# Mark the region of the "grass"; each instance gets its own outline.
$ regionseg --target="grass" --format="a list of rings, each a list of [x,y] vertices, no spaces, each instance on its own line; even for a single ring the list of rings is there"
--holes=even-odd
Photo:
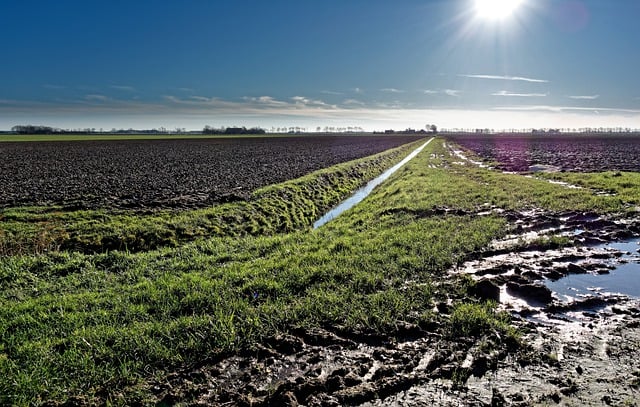
[[[607,171],[600,173],[557,173],[541,174],[542,177],[553,180],[566,182],[573,185],[579,186],[597,194],[610,194],[610,201],[617,202],[623,205],[632,206],[636,206],[640,205],[640,173],[632,172]]]
[[[280,332],[317,327],[347,332],[394,336],[400,323],[411,323],[428,328],[441,326],[443,336],[454,342],[463,337],[481,338],[496,332],[502,337],[518,338],[506,315],[496,312],[494,304],[481,302],[466,295],[473,281],[452,277],[446,270],[506,233],[507,221],[497,213],[476,215],[493,205],[505,209],[526,209],[624,211],[630,203],[617,197],[599,196],[587,189],[572,190],[540,180],[454,164],[438,138],[361,203],[319,229],[310,231],[308,220],[299,223],[295,218],[310,219],[319,213],[304,209],[317,177],[347,171],[335,184],[344,185],[355,173],[341,167],[260,191],[258,201],[169,216],[113,214],[106,212],[70,214],[39,208],[15,209],[3,212],[4,222],[65,224],[51,233],[74,233],[68,225],[101,220],[125,229],[143,231],[159,222],[161,232],[170,223],[197,225],[220,216],[219,228],[230,227],[225,219],[240,219],[242,230],[220,233],[206,232],[180,235],[175,248],[159,245],[152,250],[101,250],[95,253],[51,248],[0,257],[0,405],[37,405],[49,400],[60,401],[82,394],[87,403],[127,404],[154,401],[142,384],[156,381],[181,368],[236,353]],[[434,303],[453,300],[451,315],[433,313]],[[281,215],[291,219],[291,226],[279,229]],[[463,384],[466,372],[460,371],[455,380]],[[262,213],[252,205],[264,205]],[[330,193],[320,189],[318,197]]]
[[[247,201],[227,203],[203,209],[187,211],[157,211],[150,214],[143,214],[127,211],[93,210],[67,210],[62,207],[33,207],[11,208],[0,210],[0,255],[26,254],[31,252],[40,253],[58,249],[88,252],[100,252],[108,250],[142,251],[155,249],[164,246],[175,247],[182,243],[211,236],[263,235],[295,231],[309,226],[325,212],[363,184],[397,162],[418,144],[411,143],[379,154],[333,166],[294,180],[256,190]]]

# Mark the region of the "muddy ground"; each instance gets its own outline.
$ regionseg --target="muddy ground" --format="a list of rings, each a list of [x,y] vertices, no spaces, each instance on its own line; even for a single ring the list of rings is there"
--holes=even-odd
[[[533,212],[501,213],[511,221],[513,234],[495,242],[489,250],[471,255],[467,261],[450,270],[451,277],[467,274],[477,281],[474,296],[501,301],[502,308],[512,313],[515,324],[523,334],[519,346],[496,333],[452,341],[438,322],[426,327],[400,323],[394,336],[379,336],[374,333],[346,331],[338,327],[308,331],[295,331],[269,340],[243,355],[232,355],[188,368],[150,386],[158,402],[166,404],[240,406],[393,406],[397,405],[428,406],[631,405],[640,405],[640,359],[637,354],[640,343],[640,302],[625,296],[602,292],[567,300],[549,291],[542,282],[574,273],[606,274],[620,262],[638,262],[638,253],[621,253],[613,249],[595,246],[604,242],[640,236],[640,217],[621,219],[582,213],[549,213]],[[572,244],[562,248],[549,242],[541,245],[540,234],[566,235]],[[446,319],[449,310],[446,304],[439,303],[433,308]],[[440,288],[446,292],[449,281]]]
[[[495,163],[495,168],[506,171],[523,172],[534,170],[536,166],[541,165],[553,168],[558,171],[597,172],[610,170],[625,171],[640,171],[640,137],[636,134],[617,134],[597,133],[595,134],[562,135],[542,134],[469,134],[447,135],[448,139],[465,148],[471,150],[481,157]]]

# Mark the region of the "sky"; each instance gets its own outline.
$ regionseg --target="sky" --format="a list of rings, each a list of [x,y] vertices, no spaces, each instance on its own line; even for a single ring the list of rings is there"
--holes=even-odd
[[[437,0],[0,0],[0,130],[21,124],[46,125],[68,129],[157,128],[198,130],[204,127],[241,126],[271,128],[298,126],[313,130],[328,127],[360,126],[368,130],[423,128],[430,123],[442,128],[525,128],[640,127],[640,0],[483,0]]]

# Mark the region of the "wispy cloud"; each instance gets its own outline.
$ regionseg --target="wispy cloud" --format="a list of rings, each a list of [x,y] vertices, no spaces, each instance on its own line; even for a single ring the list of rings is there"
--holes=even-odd
[[[357,87],[353,88],[352,87],[352,91],[359,94],[364,92],[365,91],[361,88]]]
[[[575,96],[569,96],[569,98],[579,100],[594,100],[599,98],[601,96],[599,95],[579,95]]]
[[[440,94],[449,96],[453,97],[457,97],[460,96],[461,91],[459,90],[452,89],[434,90],[428,89],[421,91],[425,94],[430,95],[438,95]]]
[[[472,74],[462,74],[457,76],[478,79],[500,80],[513,81],[520,81],[536,83],[549,83],[548,80],[532,78],[515,76],[490,75]]]
[[[393,88],[383,88],[379,91],[390,93],[404,93],[404,91],[399,89]]]
[[[328,105],[323,102],[301,96],[279,100],[271,96],[247,97],[232,100],[200,96],[193,97],[168,95],[161,100],[151,101],[135,101],[111,98],[100,102],[92,102],[85,99],[49,102],[22,100],[0,99],[0,128],[9,128],[19,122],[37,122],[64,128],[82,126],[94,127],[125,126],[147,128],[157,126],[177,126],[198,129],[207,124],[227,125],[240,123],[249,126],[267,126],[283,123],[294,125],[316,126],[332,123],[352,123],[371,129],[422,127],[426,118],[437,118],[428,122],[436,122],[439,127],[498,128],[561,127],[585,127],[616,126],[640,128],[640,110],[599,107],[594,108],[544,105],[496,107],[488,109],[416,108],[405,105],[364,103],[357,99],[346,99],[339,106]]]
[[[210,102],[216,99],[210,98],[209,98],[201,96],[190,96],[189,99],[200,102]]]
[[[115,85],[111,85],[110,88],[121,91],[130,92],[137,92],[137,91],[134,87],[130,86]]]
[[[295,96],[290,99],[297,105],[308,106],[325,107],[329,107],[330,105],[321,100],[317,100],[311,99],[301,96]]]
[[[549,95],[546,93],[514,93],[507,91],[503,90],[503,91],[496,92],[491,94],[493,96],[514,97],[545,97]]]
[[[45,87],[43,88],[54,90],[59,90],[66,89],[66,87],[65,86],[49,84],[46,84],[42,86]]]
[[[529,112],[532,111],[544,111],[560,113],[561,112],[590,112],[598,114],[599,112],[620,113],[640,114],[640,110],[602,107],[589,107],[567,106],[537,105],[530,106],[512,106],[496,107],[492,109],[494,110],[521,111]]]
[[[109,100],[109,97],[106,96],[101,94],[89,94],[85,96],[85,99],[88,101],[95,101],[104,102]]]
[[[244,97],[243,99],[248,102],[252,102],[258,105],[267,106],[284,106],[288,105],[288,103],[284,101],[280,101],[270,96],[261,96],[259,97]]]
[[[343,92],[339,92],[327,90],[323,90],[319,92],[323,94],[334,95],[341,95],[345,94]]]
[[[364,106],[365,104],[364,102],[354,99],[347,99],[342,102],[344,106]]]

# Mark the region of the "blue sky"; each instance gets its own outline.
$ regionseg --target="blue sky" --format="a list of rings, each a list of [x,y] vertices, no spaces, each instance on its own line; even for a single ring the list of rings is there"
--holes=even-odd
[[[523,0],[510,16],[501,19],[479,16],[476,0],[133,0],[0,0],[0,130],[19,124],[41,124],[67,128],[150,128],[155,127],[199,129],[205,126],[302,126],[310,129],[327,126],[360,126],[366,129],[421,127],[430,122],[447,128],[612,127],[640,127],[640,0]]]

